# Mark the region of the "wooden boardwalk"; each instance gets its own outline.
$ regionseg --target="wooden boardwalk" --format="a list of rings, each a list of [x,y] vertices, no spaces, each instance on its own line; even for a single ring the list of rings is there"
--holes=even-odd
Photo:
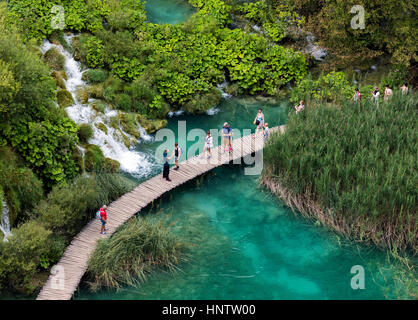
[[[233,154],[223,153],[220,146],[213,148],[211,159],[203,159],[197,156],[182,162],[179,171],[170,170],[170,176],[171,182],[164,180],[160,174],[142,183],[130,192],[108,205],[108,221],[107,226],[109,230],[106,236],[100,235],[100,222],[96,219],[87,224],[66,249],[58,264],[51,270],[51,274],[38,296],[36,300],[67,300],[71,299],[88,267],[88,260],[95,248],[98,240],[110,236],[129,219],[140,211],[153,201],[173,189],[217,167],[232,161],[237,161],[246,156],[261,150],[264,146],[263,135],[258,133],[257,137],[253,134],[233,140]],[[269,129],[271,133],[279,130],[284,132],[284,126]]]

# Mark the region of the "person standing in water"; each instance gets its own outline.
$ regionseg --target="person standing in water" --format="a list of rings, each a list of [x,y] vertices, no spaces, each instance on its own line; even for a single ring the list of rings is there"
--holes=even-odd
[[[384,101],[388,101],[389,97],[393,94],[393,92],[388,84],[384,86],[386,87],[385,88]]]
[[[354,96],[353,94],[352,100],[357,103],[361,103],[361,98],[362,98],[361,94],[358,87],[357,89],[356,87],[355,91]]]
[[[209,153],[208,160],[211,156],[211,150],[213,147],[213,137],[211,135],[210,131],[207,131],[207,135],[205,139],[205,144],[204,146],[202,158],[206,155],[207,151]]]
[[[378,87],[375,87],[373,92],[372,93],[372,99],[374,103],[378,106],[380,93]]]
[[[403,86],[400,87],[402,94],[408,95],[409,93],[408,83],[407,85],[406,81],[403,85]]]
[[[108,206],[104,205],[100,208],[100,215],[101,229],[100,234],[105,235],[107,230],[105,227],[107,222],[107,207]]]
[[[254,124],[257,126],[256,130],[256,134],[260,131],[258,130],[263,130],[265,120],[264,115],[262,111],[262,109],[259,109],[257,114],[254,120]]]
[[[305,109],[304,102],[305,101],[301,100],[299,106],[296,106],[294,107],[296,111],[296,115],[297,114]]]
[[[170,181],[172,180],[169,178],[169,172],[170,168],[169,161],[171,158],[172,157],[168,157],[168,155],[169,149],[166,149],[163,153],[163,162],[164,160],[163,169],[163,179],[167,179],[165,180]]]
[[[178,170],[179,168],[179,159],[182,154],[182,150],[178,145],[178,143],[175,143],[175,145],[172,156],[171,155],[170,159],[174,156],[175,164],[176,168],[175,166],[174,170]]]

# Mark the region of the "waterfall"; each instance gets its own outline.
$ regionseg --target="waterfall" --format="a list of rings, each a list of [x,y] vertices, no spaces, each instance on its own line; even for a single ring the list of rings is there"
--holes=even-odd
[[[323,61],[324,59],[327,55],[327,50],[324,48],[319,47],[319,46],[314,44],[315,38],[315,37],[312,33],[308,33],[305,39],[306,39],[307,44],[306,48],[306,52],[310,54],[315,60],[319,61]]]
[[[4,234],[4,238],[3,241],[7,242],[7,236],[9,236],[11,234],[9,216],[9,209],[6,202],[3,200],[2,199],[3,210],[0,223],[0,229],[3,234]]]
[[[223,98],[227,99],[232,97],[233,96],[229,94],[224,91],[224,90],[227,85],[226,79],[223,83],[219,84],[218,84],[217,88],[221,91],[222,95]]]
[[[112,117],[118,116],[118,111],[111,110],[107,105],[104,112],[96,111],[91,105],[97,100],[89,99],[86,104],[79,102],[77,96],[77,90],[87,85],[82,78],[83,72],[87,70],[81,70],[81,64],[75,60],[71,53],[66,50],[63,46],[50,43],[48,40],[45,40],[40,48],[43,54],[53,47],[58,49],[65,59],[65,64],[64,68],[68,78],[65,82],[66,88],[71,94],[75,102],[73,105],[65,109],[69,117],[77,124],[91,124],[93,131],[93,137],[87,142],[99,146],[103,152],[104,156],[119,161],[121,170],[138,177],[142,177],[147,175],[152,172],[155,163],[153,154],[140,153],[131,147],[127,147],[124,143],[124,137],[128,137],[133,142],[133,137],[127,133],[121,128],[113,128],[110,124]],[[141,136],[141,140],[146,141],[152,140],[152,137],[146,134],[145,130],[137,123]],[[71,40],[75,35],[64,35],[65,40],[71,47]]]

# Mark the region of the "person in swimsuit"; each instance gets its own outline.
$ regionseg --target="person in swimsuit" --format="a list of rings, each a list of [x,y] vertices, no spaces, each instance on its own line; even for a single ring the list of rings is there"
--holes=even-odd
[[[358,87],[357,89],[356,87],[355,91],[354,96],[353,94],[352,100],[357,103],[361,103],[361,98],[362,98],[361,94]]]
[[[408,85],[407,83],[404,83],[403,86],[400,87],[400,88],[402,92],[402,94],[408,95],[409,94],[409,90]]]
[[[254,124],[257,126],[256,130],[256,134],[258,134],[259,130],[262,130],[264,126],[264,122],[265,120],[264,115],[262,111],[262,109],[259,109],[257,114],[254,120]]]
[[[301,100],[299,105],[294,107],[296,111],[296,115],[297,114],[305,109],[304,102],[305,101]]]
[[[393,93],[389,85],[385,85],[385,88],[384,101],[388,101],[389,98]]]

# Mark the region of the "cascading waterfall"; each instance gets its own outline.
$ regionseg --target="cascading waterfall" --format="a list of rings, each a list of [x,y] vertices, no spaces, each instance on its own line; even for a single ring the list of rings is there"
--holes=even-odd
[[[121,170],[130,173],[135,176],[141,177],[150,173],[155,165],[154,155],[150,154],[141,153],[132,148],[128,148],[123,141],[123,135],[131,139],[134,138],[122,130],[122,128],[115,129],[109,125],[110,118],[118,115],[118,111],[106,107],[103,113],[94,110],[91,105],[96,99],[89,99],[86,105],[78,101],[77,90],[87,85],[82,79],[83,72],[81,69],[81,64],[75,60],[71,53],[64,49],[62,45],[53,44],[47,40],[44,40],[41,50],[43,54],[53,47],[58,49],[65,59],[65,64],[64,68],[68,78],[65,82],[66,88],[71,94],[75,102],[75,104],[65,109],[69,117],[78,124],[91,124],[93,131],[93,136],[89,141],[89,143],[97,145],[101,148],[104,156],[119,161]],[[138,124],[141,135],[141,140],[145,141],[149,141],[154,138],[147,134],[145,130]],[[68,45],[71,46],[71,40],[75,35],[65,35],[64,38]],[[98,129],[101,127],[106,127],[105,131]]]
[[[6,202],[3,199],[2,203],[3,209],[1,218],[0,223],[0,229],[3,234],[4,234],[4,238],[3,241],[7,242],[7,236],[9,236],[11,232],[10,226],[9,215],[9,209]]]

